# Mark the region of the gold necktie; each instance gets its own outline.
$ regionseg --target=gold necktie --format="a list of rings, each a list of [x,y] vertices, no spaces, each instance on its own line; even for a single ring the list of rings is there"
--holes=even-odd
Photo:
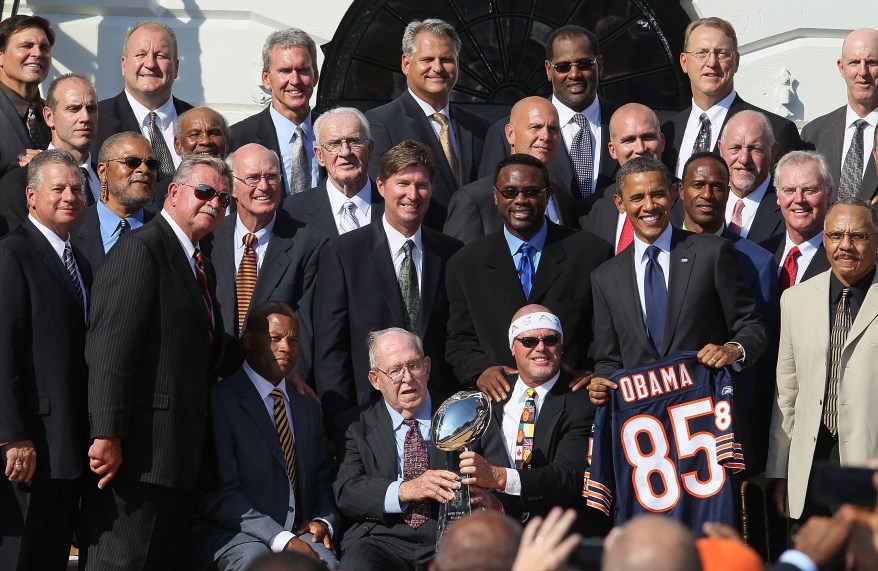
[[[297,493],[297,478],[295,454],[295,444],[286,414],[286,410],[282,391],[278,387],[271,391],[270,395],[274,401],[273,413],[276,427],[281,447],[286,462],[289,479],[294,493]]]
[[[440,126],[440,132],[439,136],[441,145],[446,158],[455,180],[456,187],[460,188],[460,180],[459,163],[452,146],[450,136],[449,124],[446,116],[442,113],[435,113],[431,116]]]
[[[242,333],[246,316],[249,308],[250,300],[257,281],[257,261],[255,251],[258,241],[255,235],[251,233],[247,233],[243,238],[244,252],[238,270],[236,278],[236,300],[237,310],[236,333],[238,336]]]

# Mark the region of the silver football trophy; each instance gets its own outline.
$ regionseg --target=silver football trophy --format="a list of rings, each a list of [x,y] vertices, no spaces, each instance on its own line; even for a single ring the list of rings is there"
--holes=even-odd
[[[491,420],[491,401],[480,391],[462,391],[456,393],[442,403],[432,419],[432,441],[435,447],[445,452],[465,451],[486,432]],[[437,546],[453,522],[471,513],[469,485],[462,485],[455,493],[455,498],[441,505],[438,523]],[[458,463],[448,469],[463,479]]]

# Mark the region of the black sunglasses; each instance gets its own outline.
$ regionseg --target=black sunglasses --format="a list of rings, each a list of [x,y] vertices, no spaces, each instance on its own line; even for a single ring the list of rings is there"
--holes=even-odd
[[[219,192],[208,184],[202,184],[192,185],[185,183],[180,183],[181,185],[193,188],[195,197],[201,200],[208,201],[212,199],[216,196],[218,197],[220,206],[224,208],[228,207],[232,198],[230,193],[226,192]]]
[[[513,200],[520,194],[524,195],[525,199],[531,199],[537,197],[548,190],[548,187],[540,188],[526,188],[522,189],[510,188],[498,189],[494,187],[503,198],[507,200]]]
[[[160,164],[159,160],[154,158],[144,159],[132,156],[115,159],[108,159],[107,162],[122,162],[129,168],[133,170],[137,169],[141,164],[145,163],[148,170],[155,172],[159,170]]]
[[[560,335],[556,334],[552,334],[542,337],[521,337],[515,338],[526,348],[533,349],[542,341],[546,347],[552,347],[557,345],[560,341]]]
[[[574,65],[581,71],[591,70],[594,66],[595,60],[586,58],[575,62],[564,62],[554,63],[550,62],[550,64],[559,74],[565,74],[569,72]]]

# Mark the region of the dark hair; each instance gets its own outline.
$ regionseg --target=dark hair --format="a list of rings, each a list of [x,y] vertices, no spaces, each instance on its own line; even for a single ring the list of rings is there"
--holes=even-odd
[[[616,181],[617,185],[616,194],[622,196],[623,181],[626,175],[650,172],[657,172],[662,176],[663,182],[666,187],[670,188],[672,180],[669,170],[662,162],[651,157],[642,156],[631,159],[619,168],[616,174]]]
[[[690,164],[695,161],[707,158],[715,160],[718,164],[722,165],[722,169],[728,178],[730,174],[728,166],[724,160],[719,154],[709,151],[700,151],[691,155],[684,164],[684,168],[682,172],[682,179],[685,181],[687,171],[688,171]]]
[[[422,166],[427,169],[430,182],[434,181],[437,169],[436,163],[430,149],[422,143],[411,140],[404,140],[387,151],[382,157],[380,162],[379,177],[384,183],[395,174],[408,167]]]
[[[270,300],[258,304],[254,307],[250,309],[244,324],[244,330],[252,333],[263,332],[267,331],[267,318],[271,315],[277,314],[292,318],[298,323],[298,320],[292,308],[284,302],[274,300]]]
[[[0,22],[0,51],[5,52],[8,46],[9,41],[12,35],[21,30],[31,28],[39,28],[44,32],[49,42],[50,46],[53,46],[55,41],[55,34],[49,21],[43,17],[32,15],[23,15],[19,14],[10,17]]]
[[[563,38],[580,35],[586,37],[595,56],[596,57],[600,55],[599,41],[595,33],[581,26],[575,25],[565,25],[555,30],[548,38],[545,45],[546,57],[547,61],[552,61],[554,56],[554,44],[558,39]]]
[[[91,79],[84,75],[75,73],[68,73],[57,77],[51,82],[48,88],[46,98],[46,106],[49,107],[54,113],[57,103],[56,92],[62,82],[69,80],[77,80],[89,86],[89,87],[96,98],[96,94],[95,89]]]
[[[505,157],[499,161],[495,169],[493,184],[496,186],[501,170],[509,166],[521,165],[536,168],[540,170],[543,181],[544,187],[549,186],[549,176],[547,167],[542,161],[531,155],[522,153],[517,153]]]

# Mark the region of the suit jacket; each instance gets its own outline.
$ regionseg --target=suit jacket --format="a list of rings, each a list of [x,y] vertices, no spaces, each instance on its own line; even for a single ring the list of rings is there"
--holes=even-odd
[[[91,156],[97,158],[101,147],[106,139],[115,134],[128,131],[142,133],[142,128],[135,116],[127,97],[124,90],[112,98],[101,100],[98,104],[98,113],[100,118],[97,129],[97,135],[91,144]],[[173,96],[173,104],[177,114],[180,115],[194,106]],[[170,153],[174,154],[174,148],[169,148]]]
[[[121,437],[123,461],[116,478],[187,490],[193,488],[199,476],[205,444],[210,384],[216,379],[216,366],[222,354],[223,328],[222,317],[215,295],[215,276],[209,260],[205,268],[212,305],[213,325],[209,320],[202,294],[186,255],[175,233],[163,216],[159,215],[140,229],[130,232],[109,252],[95,283],[85,354],[89,369],[89,420],[92,437]]]
[[[86,416],[87,369],[83,356],[86,327],[85,313],[65,266],[47,239],[31,221],[27,220],[0,243],[0,312],[4,316],[0,321],[0,442],[31,439],[37,452],[36,479],[77,479],[84,469],[88,439]],[[87,303],[92,277],[88,262],[74,246],[74,254],[86,291]]]
[[[260,112],[242,120],[231,127],[229,145],[229,153],[233,152],[242,146],[251,143],[257,143],[275,152],[278,156],[282,156],[273,122],[271,117],[270,104]]]
[[[840,182],[842,167],[844,163],[843,150],[847,105],[813,120],[802,129],[802,136],[808,147],[821,152],[827,160],[830,172],[837,188]],[[867,201],[875,196],[878,186],[878,172],[873,154],[869,153],[865,158],[866,166],[861,186],[857,197]],[[837,194],[832,197],[837,199]]]
[[[275,425],[256,389],[242,367],[212,388],[210,396],[213,440],[209,445],[214,446],[218,470],[218,488],[208,493],[206,504],[207,525],[195,542],[203,558],[198,568],[206,569],[230,548],[249,542],[259,542],[269,546],[272,539],[283,530],[294,531],[296,523],[321,518],[337,529],[340,523],[331,488],[333,468],[319,404],[307,397],[298,395],[290,383],[286,384],[296,448],[295,452],[298,487],[298,498],[292,491]]]
[[[634,247],[629,247],[592,273],[592,289],[594,297],[595,346],[595,376],[607,377],[620,368],[635,367],[664,357],[676,350],[699,350],[708,343],[722,344],[733,341],[741,344],[745,352],[745,367],[753,364],[763,354],[767,337],[766,329],[756,310],[756,305],[745,279],[732,244],[718,236],[696,235],[673,227],[671,244],[666,325],[663,346],[656,349],[647,334],[640,303],[634,265]]]
[[[619,214],[613,197],[616,193],[617,185],[614,183],[595,194],[593,198],[580,201],[578,205],[579,222],[582,229],[596,235],[612,245],[614,252],[616,247],[616,236]]]
[[[479,375],[490,366],[503,365],[514,367],[506,332],[516,311],[529,303],[538,303],[546,306],[559,317],[564,329],[564,361],[576,369],[591,369],[592,363],[590,352],[593,336],[590,273],[613,255],[609,245],[590,233],[574,231],[548,222],[546,241],[534,279],[530,297],[525,298],[508,245],[502,230],[479,239],[464,247],[449,263],[446,280],[451,314],[448,323],[448,339],[446,357],[458,381],[465,386],[472,386]]]
[[[92,205],[84,211],[71,230],[71,243],[76,246],[88,260],[95,275],[102,265],[106,254],[104,250],[100,227],[100,222],[96,206]],[[144,223],[149,222],[155,215],[147,210],[143,210]]]
[[[27,174],[27,167],[13,169],[0,179],[0,216],[5,217],[11,229],[15,229],[27,219],[29,213],[26,198]],[[86,207],[94,204],[94,198],[91,193],[85,192]]]
[[[830,264],[825,250],[821,242],[807,267],[803,268],[799,266],[798,271],[803,272],[800,283],[818,275],[830,269]],[[774,254],[775,268],[776,276],[784,261],[784,253],[786,242],[786,233],[774,236],[760,244],[766,250]]]
[[[327,184],[331,184],[324,179],[318,186],[310,190],[288,196],[283,203],[283,209],[293,217],[304,222],[309,226],[318,229],[330,239],[339,235],[327,193]],[[370,216],[372,222],[380,221],[384,211],[384,200],[378,191],[374,181],[372,183]]]
[[[831,270],[788,289],[781,297],[781,329],[777,373],[776,403],[772,417],[768,463],[766,477],[787,479],[790,517],[799,518],[803,510],[817,436],[820,427],[828,373],[831,324],[828,307]],[[874,365],[878,356],[878,284],[872,283],[845,340],[841,355],[843,376],[838,388],[838,408],[845,414],[838,414],[838,445],[841,466],[861,466],[878,455],[878,423],[875,415],[878,405],[878,395],[874,389]]]
[[[491,174],[463,187],[452,195],[448,216],[444,224],[443,232],[460,240],[466,244],[478,238],[492,233],[503,228],[503,221],[495,204],[492,190],[495,176]],[[562,191],[553,193],[555,207],[563,226],[577,228],[577,219],[575,213],[575,201],[569,193]],[[557,186],[552,184],[553,189]]]
[[[10,229],[8,224],[5,218],[1,215],[0,216],[0,237],[2,237],[8,234]]]
[[[442,231],[452,194],[459,188],[455,181],[439,140],[426,116],[407,89],[397,99],[366,112],[375,144],[369,167],[369,173],[373,180],[378,178],[381,159],[386,151],[404,140],[410,139],[421,142],[431,149],[438,168],[434,182],[430,205],[422,224],[438,231]],[[478,178],[478,166],[481,159],[488,123],[485,118],[452,103],[450,109],[452,128],[459,144],[460,186],[464,186]]]
[[[10,100],[4,93],[0,92],[0,130],[4,135],[0,140],[0,172],[3,172],[8,165],[21,153],[27,149],[34,147],[24,123]],[[42,116],[43,100],[38,97],[36,101],[38,106],[36,113],[38,129],[46,146],[51,141],[51,133]],[[45,145],[40,148],[45,149]]]

